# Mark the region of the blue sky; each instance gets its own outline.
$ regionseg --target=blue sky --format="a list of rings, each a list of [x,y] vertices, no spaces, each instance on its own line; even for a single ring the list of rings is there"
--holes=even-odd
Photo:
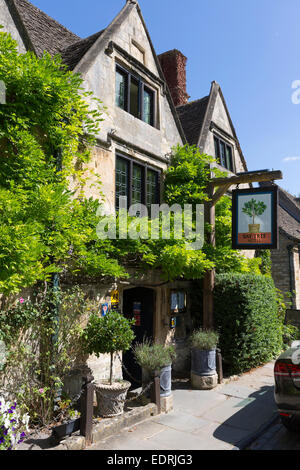
[[[294,101],[300,101],[300,0],[217,0],[213,2],[205,0],[138,0],[157,54],[176,47],[188,57],[187,70],[187,88],[192,100],[200,98],[208,94],[213,79],[221,85],[249,170],[268,169],[282,169],[284,179],[279,184],[285,189],[296,195],[300,195],[300,104],[293,104],[292,95],[296,92]],[[85,37],[106,27],[125,4],[125,0],[30,0],[37,6],[80,36]],[[297,79],[299,92],[291,86]]]

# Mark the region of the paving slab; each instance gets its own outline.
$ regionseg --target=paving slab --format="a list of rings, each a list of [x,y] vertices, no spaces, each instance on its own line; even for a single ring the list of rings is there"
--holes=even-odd
[[[158,415],[139,425],[92,447],[96,449],[127,450],[157,450],[161,449],[170,450],[232,450],[239,442],[252,436],[273,417],[277,410],[274,398],[274,385],[273,372],[274,362],[240,376],[236,376],[232,382],[221,384],[213,390],[195,390],[190,388],[188,383],[173,390],[174,411],[170,413]]]
[[[170,428],[189,433],[193,433],[201,429],[209,424],[210,422],[204,419],[179,412],[175,413],[173,413],[166,415],[160,415],[154,419],[155,422]]]

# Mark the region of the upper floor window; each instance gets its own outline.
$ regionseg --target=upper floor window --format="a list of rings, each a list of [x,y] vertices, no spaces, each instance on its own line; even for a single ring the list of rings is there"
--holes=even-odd
[[[217,159],[219,164],[232,172],[234,172],[233,156],[232,146],[228,144],[224,141],[218,137],[214,136],[215,151],[215,155]]]
[[[160,200],[160,195],[159,172],[141,163],[135,161],[129,158],[117,155],[116,160],[116,208],[119,209],[119,200],[120,196],[127,196],[128,207],[133,204],[142,204],[147,205],[149,212],[152,204],[159,204]]]
[[[139,77],[132,74],[119,66],[116,67],[116,105],[131,114],[135,117],[140,119],[152,126],[155,126],[155,92],[148,87]]]

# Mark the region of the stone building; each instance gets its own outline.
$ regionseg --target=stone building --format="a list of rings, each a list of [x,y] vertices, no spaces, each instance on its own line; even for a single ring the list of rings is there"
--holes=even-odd
[[[59,53],[70,70],[81,75],[84,81],[84,87],[100,99],[107,110],[89,166],[101,174],[105,211],[110,214],[119,208],[120,196],[127,196],[128,204],[141,203],[148,205],[161,202],[161,176],[168,166],[170,152],[174,145],[187,143],[197,145],[202,152],[216,156],[221,169],[231,174],[248,170],[220,87],[216,82],[212,83],[209,95],[197,101],[189,102],[186,87],[186,59],[177,49],[157,56],[137,1],[128,0],[121,11],[106,28],[84,39],[80,38],[26,0],[0,0],[0,24],[17,40],[20,52],[32,51],[39,57],[46,51],[53,55]],[[191,329],[189,297],[190,283],[182,281],[167,283],[161,281],[159,272],[152,272],[137,279],[133,277],[126,282],[106,285],[94,283],[85,286],[86,290],[99,300],[99,306],[112,303],[112,291],[117,291],[119,298],[119,307],[125,315],[132,316],[134,308],[140,310],[140,326],[134,327],[138,340],[142,340],[144,334],[159,342],[174,342],[179,356],[173,367],[177,373],[189,370],[189,352],[186,341]],[[98,359],[90,356],[88,364],[97,380],[108,375],[108,358]],[[138,374],[129,353],[126,364],[133,374]],[[91,182],[86,189],[87,196],[98,197]],[[120,364],[116,361],[116,374],[121,375]]]
[[[276,287],[284,293],[293,294],[286,299],[293,304],[289,308],[300,310],[300,199],[293,196],[278,186],[279,193],[278,210],[279,236],[279,250],[271,250],[272,274]],[[261,184],[261,186],[268,186],[268,184]]]
[[[167,82],[188,143],[197,146],[201,152],[215,157],[218,162],[218,166],[222,171],[226,171],[229,175],[247,171],[247,165],[240,146],[222,91],[220,85],[214,81],[212,82],[209,95],[197,100],[189,102],[188,97],[186,79],[186,69],[185,69],[187,58],[179,51],[175,49],[159,55],[159,59]]]
[[[172,146],[186,142],[185,136],[137,1],[127,1],[122,10],[106,28],[83,40],[26,0],[0,0],[0,23],[18,42],[20,52],[32,51],[39,57],[46,51],[53,55],[60,53],[65,63],[75,73],[79,73],[84,81],[84,87],[101,100],[106,108],[106,113],[89,166],[100,174],[105,198],[103,202],[107,213],[113,213],[119,205],[119,196],[127,196],[129,205],[136,203],[152,204],[161,202],[161,175],[167,167]],[[135,327],[137,339],[142,340],[145,334],[159,342],[169,342],[178,337],[177,348],[181,348],[181,339],[186,337],[190,323],[188,297],[189,282],[166,283],[161,281],[159,272],[152,272],[137,279],[133,277],[125,283],[83,285],[84,289],[99,300],[99,310],[104,304],[110,306],[112,291],[117,291],[119,298],[119,307],[125,315],[132,317],[134,308],[140,310],[140,324]],[[107,376],[109,358],[89,357],[88,364],[97,380]],[[176,332],[171,326],[172,318],[172,307],[174,311],[180,310],[182,318],[177,324]],[[186,355],[179,353],[175,369],[181,370],[185,368]],[[87,196],[99,198],[91,181],[85,191]],[[138,373],[129,354],[126,364],[133,374]],[[180,309],[172,302],[180,290]],[[116,375],[121,375],[120,364],[116,361]]]

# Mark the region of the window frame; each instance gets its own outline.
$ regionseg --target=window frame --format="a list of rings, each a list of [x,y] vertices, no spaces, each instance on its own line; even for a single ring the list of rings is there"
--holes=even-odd
[[[234,149],[232,144],[225,140],[217,134],[213,133],[214,142],[214,146],[216,155],[215,156],[219,165],[231,172],[235,174],[235,172]],[[227,163],[227,149],[230,149],[231,155],[231,164],[232,168],[228,168]],[[224,145],[224,156],[225,162],[221,162],[221,146]]]
[[[118,159],[125,161],[128,166],[127,187],[127,209],[132,205],[133,175],[133,165],[141,166],[142,172],[141,202],[141,203],[148,207],[147,200],[147,172],[150,171],[156,173],[156,204],[160,204],[161,197],[160,196],[160,181],[162,172],[158,169],[152,166],[138,160],[130,157],[121,153],[117,152],[116,154],[115,175],[115,207],[117,211],[119,208],[119,202],[117,199],[117,193],[116,189],[117,185],[116,177],[117,167],[117,163]]]
[[[116,99],[116,94],[117,90],[115,88],[115,102],[116,106],[141,120],[145,123],[153,127],[156,127],[156,98],[157,92],[136,73],[134,73],[126,69],[122,66],[116,63],[115,70],[115,75],[118,71],[118,73],[126,77],[125,95],[124,104],[124,108],[118,105]],[[130,109],[131,85],[131,81],[134,81],[138,83],[138,116],[133,115]],[[145,89],[152,97],[151,110],[151,121],[149,124],[144,118],[144,93]]]

